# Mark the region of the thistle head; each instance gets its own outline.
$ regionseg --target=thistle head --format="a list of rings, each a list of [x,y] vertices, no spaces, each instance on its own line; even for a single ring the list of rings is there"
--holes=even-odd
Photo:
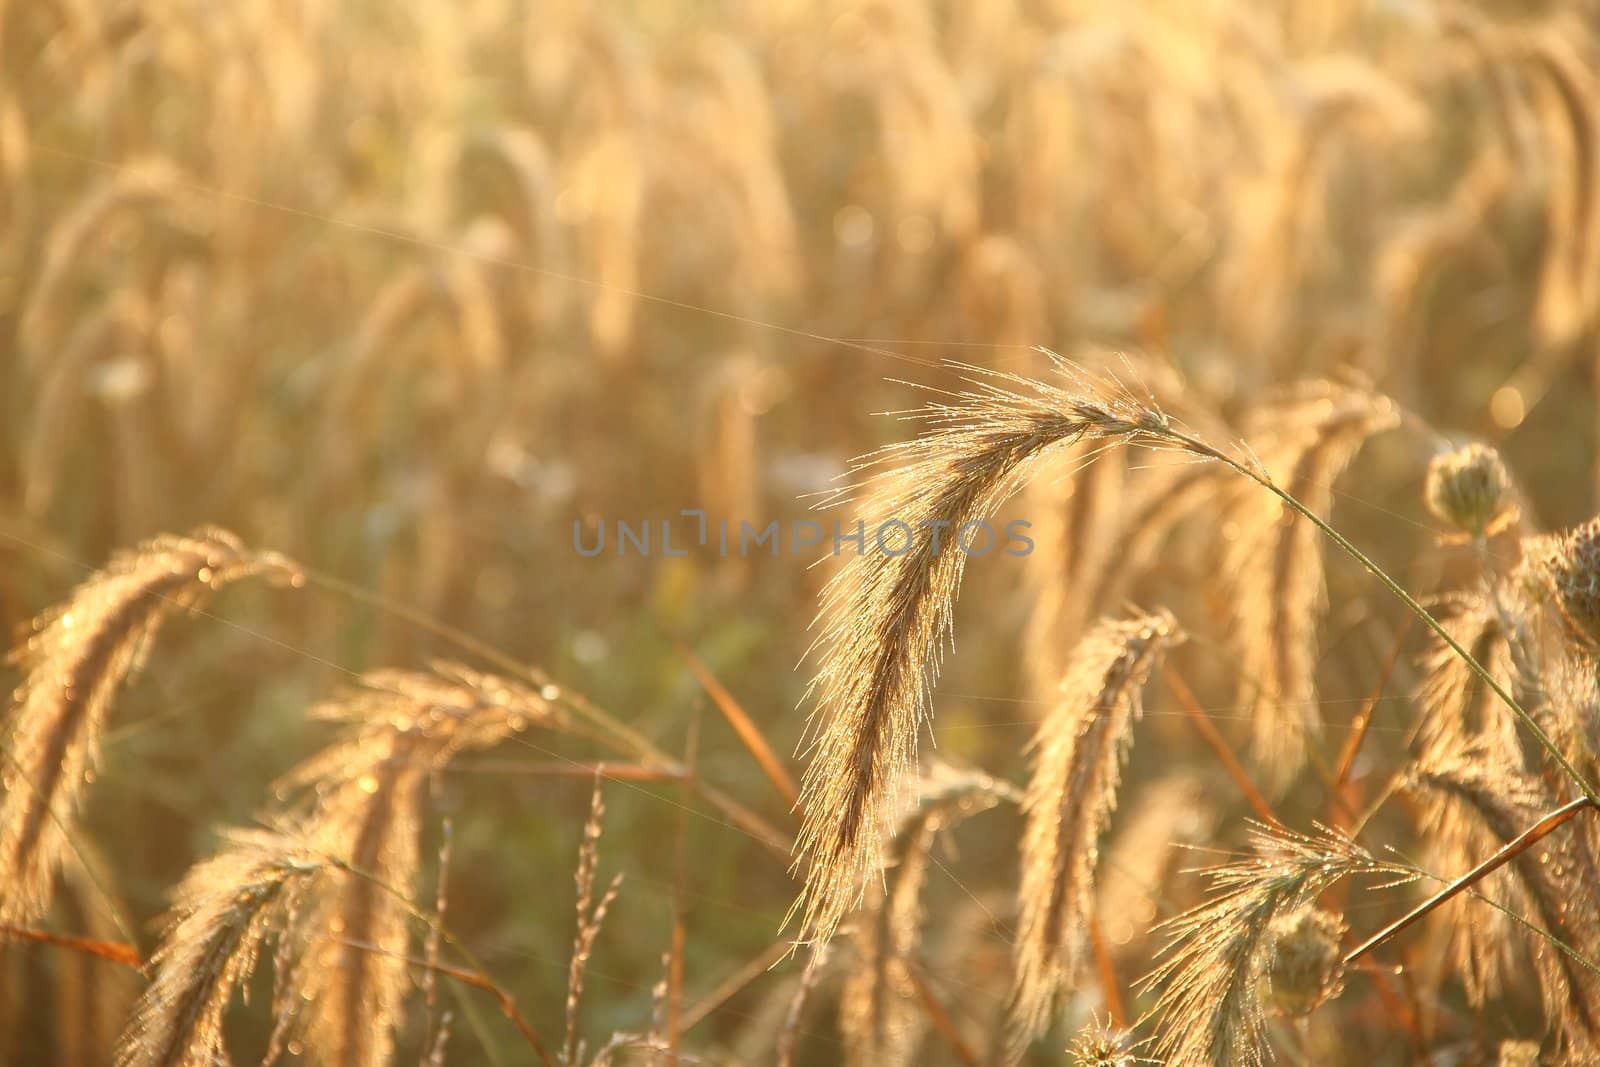
[[[1600,515],[1563,534],[1539,539],[1525,549],[1525,573],[1547,592],[1575,637],[1591,648],[1600,648]]]
[[[1435,455],[1429,465],[1425,485],[1425,498],[1428,508],[1437,518],[1470,537],[1478,538],[1494,532],[1514,515],[1510,477],[1500,456],[1492,447],[1478,443],[1471,443]]]
[[[1334,913],[1316,907],[1305,907],[1279,917],[1272,922],[1271,933],[1274,949],[1268,973],[1269,1001],[1279,1013],[1292,1016],[1305,1016],[1342,989],[1343,963],[1340,942],[1346,930],[1343,920]]]

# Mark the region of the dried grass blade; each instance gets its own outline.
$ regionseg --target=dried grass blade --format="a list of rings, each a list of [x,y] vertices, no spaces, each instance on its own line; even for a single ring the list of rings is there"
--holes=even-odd
[[[768,743],[759,728],[733,696],[685,643],[674,640],[674,647],[758,764],[768,779],[793,809],[799,803],[799,791],[787,768]]]
[[[136,947],[127,943],[107,941],[59,934],[46,931],[8,925],[0,925],[0,938],[15,938],[54,946],[112,962],[143,972],[145,965]]]

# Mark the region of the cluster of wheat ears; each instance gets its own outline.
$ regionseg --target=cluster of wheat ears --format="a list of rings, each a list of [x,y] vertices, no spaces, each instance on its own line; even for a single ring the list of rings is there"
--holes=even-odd
[[[1432,650],[1416,701],[1416,751],[1377,800],[1358,813],[1344,787],[1366,720],[1356,726],[1330,782],[1332,824],[1289,830],[1219,737],[1218,753],[1259,812],[1252,855],[1211,869],[1212,896],[1167,922],[1170,941],[1146,982],[1155,995],[1147,1014],[1080,1039],[1076,1054],[1086,1063],[1261,1064],[1268,1052],[1269,1017],[1302,1020],[1341,992],[1347,972],[1454,895],[1472,893],[1481,916],[1460,919],[1449,959],[1479,1006],[1516,994],[1516,968],[1532,963],[1553,1054],[1573,1063],[1600,1057],[1600,800],[1595,791],[1600,691],[1600,519],[1555,536],[1526,528],[1517,488],[1499,455],[1485,444],[1440,445],[1426,472],[1426,506],[1477,555],[1474,580],[1425,607],[1323,519],[1313,488],[1327,486],[1366,437],[1385,430],[1431,433],[1381,395],[1327,383],[1299,388],[1271,409],[1271,448],[1210,444],[1148,394],[1059,365],[1057,382],[972,370],[968,388],[927,408],[927,432],[864,463],[863,509],[959,525],[987,517],[1056,462],[1109,462],[1108,449],[1144,449],[1181,460],[1158,468],[1165,502],[1198,478],[1241,524],[1253,559],[1235,572],[1242,615],[1267,621],[1240,630],[1239,661],[1257,666],[1254,748],[1283,781],[1303,765],[1320,724],[1309,714],[1326,537],[1365,568],[1426,625]],[[340,738],[286,776],[255,828],[229,830],[175,891],[175,913],[146,974],[117,1053],[125,1066],[210,1063],[223,1057],[224,1012],[269,946],[274,971],[272,1060],[288,1049],[330,1064],[390,1064],[414,977],[432,1000],[439,975],[491,991],[542,1063],[610,1062],[625,1050],[680,1055],[657,1024],[587,1050],[576,1026],[586,964],[619,884],[595,894],[602,809],[598,784],[578,867],[578,915],[563,1043],[546,1043],[447,929],[443,906],[420,899],[421,833],[431,780],[459,753],[489,748],[526,729],[591,734],[646,764],[671,764],[627,727],[541,674],[507,662],[501,676],[442,661],[425,670],[375,669],[311,714],[344,725]],[[1066,651],[1053,705],[1038,726],[1025,788],[977,772],[919,771],[915,746],[950,630],[965,555],[930,550],[931,540],[908,552],[858,554],[839,569],[822,603],[815,742],[798,794],[796,946],[811,954],[802,993],[828,965],[825,949],[849,930],[840,1026],[861,1063],[906,1062],[922,1025],[911,960],[923,930],[921,891],[939,832],[956,820],[1002,804],[1021,805],[1014,967],[1006,1019],[989,1054],[1013,1062],[1056,1021],[1063,1002],[1094,970],[1101,845],[1142,715],[1142,690],[1186,632],[1167,609],[1109,616],[1087,625]],[[59,876],[84,866],[73,833],[118,690],[146,659],[162,623],[226,585],[255,579],[303,589],[308,573],[284,556],[250,549],[222,530],[158,538],[118,557],[35,623],[13,657],[26,673],[11,714],[0,819],[0,922],[10,934],[107,955],[115,947],[39,932]],[[1467,870],[1398,919],[1351,945],[1344,882],[1369,875],[1390,889],[1435,877],[1430,868],[1376,855],[1356,842],[1363,826],[1393,794],[1410,796],[1441,871]],[[430,1009],[425,1061],[443,1062],[448,1022]],[[1166,507],[1160,520],[1138,517],[1140,538],[1155,537],[1184,510]],[[1501,1063],[1537,1055],[1538,1041],[1505,1043]],[[738,803],[698,785],[705,798],[734,814]],[[1372,978],[1393,997],[1393,975],[1374,967]]]
[[[1596,352],[1600,350],[1600,13],[1593,1],[789,0],[671,4],[553,0],[322,4],[305,0],[0,0],[0,624],[21,623],[82,576],[60,565],[125,548],[22,631],[0,751],[0,1061],[202,1066],[244,1057],[366,1067],[398,1063],[1018,1064],[1543,1063],[1600,1062],[1600,519],[1552,533],[1592,511]],[[821,491],[832,518],[947,528],[1023,515],[1036,548],[1008,569],[918,536],[906,552],[800,558],[613,558],[573,567],[566,533],[579,521],[703,513],[760,526]],[[707,699],[732,729],[702,738],[685,709]],[[572,778],[593,791],[555,804],[532,778]],[[907,432],[871,416],[922,389]],[[470,792],[462,779],[512,764],[503,791]],[[344,690],[308,700],[316,666],[346,674]],[[1002,723],[974,711],[997,703],[1036,712]],[[634,850],[677,863],[668,889]],[[545,838],[500,828],[528,810]]]

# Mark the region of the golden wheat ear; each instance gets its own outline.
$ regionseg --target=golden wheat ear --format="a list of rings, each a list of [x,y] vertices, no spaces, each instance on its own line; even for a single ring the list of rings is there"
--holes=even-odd
[[[333,1067],[374,1067],[391,1062],[408,989],[412,904],[420,861],[420,827],[428,779],[459,753],[491,746],[531,725],[560,725],[565,720],[539,693],[521,684],[442,661],[427,671],[376,670],[311,711],[312,717],[345,724],[345,734],[277,783],[293,814],[267,816],[269,824],[289,828],[269,833],[230,832],[223,852],[195,867],[178,891],[177,918],[155,960],[157,975],[123,1041],[122,1067],[211,1063],[221,1051],[222,1015],[234,987],[244,983],[267,936],[278,933],[276,1025],[268,1058],[279,1056],[290,1034],[300,1038],[307,1058]]]
[[[227,1061],[222,1034],[222,1018],[235,989],[248,981],[266,941],[287,923],[315,877],[327,869],[327,862],[292,828],[268,831],[236,830],[227,832],[223,850],[193,867],[176,892],[175,918],[152,962],[156,976],[136,1006],[117,1051],[117,1067],[196,1067]]]
[[[1523,757],[1514,719],[1510,719],[1464,662],[1437,637],[1430,639],[1422,664],[1424,674],[1416,695],[1419,716],[1418,749],[1426,760],[1430,753],[1458,753],[1469,748],[1480,749],[1485,756],[1505,765],[1519,765]],[[1462,593],[1441,599],[1432,609],[1455,639],[1498,678],[1513,678],[1512,656],[1505,627],[1491,596],[1481,593]]]
[[[1546,246],[1539,280],[1536,322],[1542,341],[1558,349],[1573,342],[1593,323],[1600,292],[1600,180],[1593,161],[1600,146],[1596,136],[1600,83],[1584,50],[1574,43],[1585,38],[1583,29],[1574,24],[1551,23],[1544,31],[1527,35],[1518,56],[1532,87],[1544,148],[1558,179],[1551,182],[1548,200]]]
[[[65,604],[35,619],[27,638],[10,657],[27,672],[12,709],[0,812],[0,924],[28,925],[48,908],[54,877],[66,853],[109,709],[120,686],[142,666],[161,623],[171,614],[198,606],[210,592],[249,576],[267,574],[295,583],[299,573],[279,555],[251,552],[228,532],[207,527],[187,536],[161,536],[113,558],[108,566],[78,587]]]
[[[1319,529],[1293,515],[1278,499],[1243,486],[1228,517],[1239,530],[1228,549],[1225,565],[1236,603],[1237,634],[1243,683],[1252,689],[1253,750],[1275,785],[1282,787],[1303,763],[1309,743],[1320,731],[1315,679],[1317,627],[1326,596]],[[1377,395],[1328,383],[1310,383],[1253,417],[1246,433],[1273,482],[1324,521],[1332,505],[1334,482],[1368,437],[1399,425],[1401,415],[1393,403]]]
[[[346,724],[346,735],[287,775],[279,791],[310,786],[316,799],[304,823],[307,837],[321,853],[341,858],[340,868],[326,876],[296,922],[297,949],[285,984],[298,994],[284,1003],[304,1006],[279,1021],[279,1039],[294,1027],[314,1061],[339,1067],[377,1067],[392,1060],[395,1034],[404,1017],[416,883],[420,867],[421,827],[429,778],[461,752],[487,748],[532,725],[557,725],[564,720],[546,699],[526,685],[442,661],[429,671],[375,670],[364,674],[358,683],[310,710],[312,717]]]
[[[1469,1002],[1479,1008],[1505,991],[1507,980],[1527,967],[1522,941],[1511,915],[1494,907],[1479,908],[1470,922],[1452,922],[1448,930],[1449,950]],[[1473,808],[1438,786],[1429,787],[1425,769],[1412,793],[1420,808],[1419,829],[1423,832],[1431,869],[1450,872],[1471,870],[1483,857],[1493,854],[1507,839],[1497,836]],[[1520,882],[1503,873],[1480,883],[1478,891],[1510,912],[1528,915],[1533,909]],[[1453,749],[1440,745],[1424,749],[1420,762],[1423,768],[1452,765],[1465,757],[1475,762],[1489,758],[1490,750],[1467,743]]]
[[[1022,866],[1018,897],[1020,920],[1011,1003],[1011,1059],[1019,1059],[1029,1043],[1050,1025],[1058,995],[1076,979],[1082,967],[1085,931],[1093,913],[1100,839],[1116,803],[1122,762],[1131,743],[1133,725],[1142,713],[1141,691],[1161,653],[1182,637],[1176,622],[1164,611],[1126,620],[1104,620],[1091,630],[1073,654],[1054,705],[1032,742],[1034,767],[1023,808],[1028,818],[1022,844]]]
[[[345,864],[328,875],[296,924],[295,936],[301,940],[286,983],[298,992],[298,1000],[285,998],[304,1018],[280,1017],[279,1035],[297,1023],[312,1061],[342,1067],[381,1067],[393,1058],[393,1035],[403,1013],[408,986],[408,964],[412,914],[409,905],[420,864],[420,825],[429,766],[417,736],[395,731],[364,739],[351,777],[321,784],[324,793],[306,833],[320,853],[340,857]]]
[[[884,828],[900,806],[902,788],[914,761],[917,727],[925,719],[966,558],[955,539],[967,524],[985,522],[1031,478],[1039,462],[1060,446],[1094,439],[1110,444],[1136,439],[1166,443],[1167,419],[1158,410],[1127,397],[1105,398],[1011,375],[975,371],[968,389],[918,414],[931,427],[924,435],[870,456],[855,469],[865,477],[861,514],[872,525],[860,554],[852,554],[824,592],[819,614],[821,665],[812,685],[817,731],[802,790],[803,823],[797,842],[796,865],[805,868],[806,886],[795,910],[801,914],[804,939],[829,940],[846,914],[861,902],[867,876],[879,865]],[[903,523],[908,534],[882,524]],[[884,544],[873,541],[888,528]]]

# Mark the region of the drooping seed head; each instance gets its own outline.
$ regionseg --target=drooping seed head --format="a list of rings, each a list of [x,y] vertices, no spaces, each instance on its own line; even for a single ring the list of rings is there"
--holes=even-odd
[[[1029,1043],[1044,1033],[1058,1014],[1063,994],[1074,987],[1087,958],[1088,932],[1094,912],[1101,840],[1118,801],[1122,767],[1132,743],[1134,724],[1143,716],[1142,689],[1164,652],[1184,638],[1178,623],[1168,611],[1161,610],[1129,619],[1105,618],[1079,642],[1061,684],[1059,700],[1041,722],[1032,745],[1033,771],[1022,806],[1028,822],[1022,840],[1009,1056],[1018,1062]]]
[[[1275,947],[1268,971],[1269,997],[1272,1006],[1284,1015],[1299,1016],[1308,1014],[1326,1000],[1338,994],[1343,983],[1343,966],[1340,942],[1346,930],[1343,920],[1336,914],[1313,907],[1306,907],[1274,919],[1271,931]]]
[[[1500,455],[1492,448],[1479,442],[1470,444],[1436,455],[1429,464],[1425,485],[1425,498],[1428,508],[1435,516],[1463,533],[1476,538],[1492,532],[1509,517],[1513,508],[1510,477]]]

